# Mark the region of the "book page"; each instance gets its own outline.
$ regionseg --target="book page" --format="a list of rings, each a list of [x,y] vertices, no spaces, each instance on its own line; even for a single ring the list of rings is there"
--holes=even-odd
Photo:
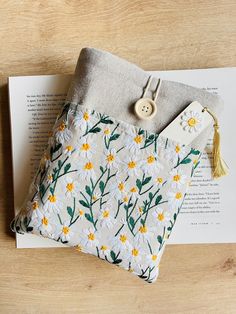
[[[14,77],[9,77],[9,91],[11,122],[13,164],[14,200],[15,212],[17,213],[27,194],[31,182],[33,178],[44,150],[47,144],[49,133],[61,108],[66,96],[72,76],[68,75],[50,75],[48,76],[36,76]],[[52,246],[58,247],[63,245],[52,240],[35,236],[30,234],[21,235],[17,233],[16,237],[17,247],[21,248],[28,247],[48,247]]]
[[[175,226],[168,242],[174,244],[207,243],[236,243],[236,195],[235,191],[236,165],[236,149],[233,142],[236,131],[236,125],[235,121],[236,111],[235,101],[236,97],[235,81],[236,77],[236,68],[220,68],[218,69],[185,70],[158,72],[152,72],[152,74],[163,79],[176,81],[202,88],[210,92],[219,94],[223,100],[225,105],[224,110],[219,119],[221,138],[221,148],[224,159],[229,167],[229,175],[215,180],[211,178],[211,168],[208,154],[212,148],[212,138],[210,138],[205,151],[203,155],[199,166],[196,171],[184,203],[179,215]]]

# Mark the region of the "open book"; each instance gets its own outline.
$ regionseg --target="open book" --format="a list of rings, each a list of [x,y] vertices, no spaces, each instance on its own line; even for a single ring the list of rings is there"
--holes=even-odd
[[[236,242],[236,193],[234,192],[236,176],[236,149],[231,140],[236,132],[236,125],[234,115],[236,116],[236,108],[234,103],[236,98],[236,90],[234,84],[236,77],[236,68],[221,68],[219,69],[187,70],[152,72],[152,75],[166,79],[181,82],[208,90],[210,92],[219,93],[225,102],[225,109],[220,119],[222,139],[222,149],[223,155],[230,169],[230,174],[218,180],[212,180],[209,156],[212,139],[210,139],[200,164],[196,171],[183,206],[178,217],[178,221],[168,243],[175,244],[206,243],[231,243]],[[39,162],[47,141],[48,136],[57,115],[65,99],[72,75],[51,75],[48,76],[9,77],[9,90],[11,119],[14,186],[14,196],[15,212],[21,206]],[[64,245],[55,241],[29,234],[21,235],[17,234],[17,247],[22,248],[31,247],[59,247]]]

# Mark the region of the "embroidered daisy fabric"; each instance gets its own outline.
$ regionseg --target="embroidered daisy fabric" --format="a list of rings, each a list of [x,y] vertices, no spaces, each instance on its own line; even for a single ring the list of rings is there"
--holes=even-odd
[[[42,159],[28,198],[12,225],[13,229],[21,233],[28,232],[47,237],[77,248],[85,253],[89,253],[132,272],[148,282],[154,282],[158,276],[160,260],[167,240],[171,233],[182,205],[186,191],[194,171],[199,163],[200,151],[189,146],[185,146],[131,124],[125,123],[105,114],[84,107],[78,104],[66,103],[61,114],[58,118],[54,127],[52,136],[49,140],[48,147]]]

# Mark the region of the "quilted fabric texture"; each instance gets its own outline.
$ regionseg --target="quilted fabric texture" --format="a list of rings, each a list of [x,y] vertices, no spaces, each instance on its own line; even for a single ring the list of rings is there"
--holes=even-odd
[[[21,233],[28,232],[47,237],[77,248],[85,253],[89,253],[132,272],[148,282],[154,282],[158,276],[160,260],[167,240],[171,233],[182,205],[186,191],[194,171],[199,163],[200,151],[189,146],[184,146],[155,134],[107,115],[87,108],[78,104],[66,103],[61,114],[58,118],[54,127],[52,136],[49,140],[48,147],[42,159],[26,202],[12,224],[14,230]]]

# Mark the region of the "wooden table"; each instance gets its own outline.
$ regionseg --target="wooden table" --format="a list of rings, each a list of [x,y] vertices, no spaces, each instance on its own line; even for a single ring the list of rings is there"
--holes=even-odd
[[[124,314],[141,313],[236,313],[236,245],[192,245],[168,246],[161,264],[159,281],[154,284],[147,284],[122,270],[107,264],[91,256],[84,255],[69,249],[28,249],[16,250],[13,236],[9,229],[9,223],[13,214],[13,208],[10,130],[6,84],[8,75],[72,73],[81,48],[85,46],[92,46],[108,50],[138,64],[147,70],[181,69],[236,66],[236,0],[186,1],[135,1],[58,1],[20,1],[2,0],[0,4],[0,30],[1,122],[1,148],[0,169],[1,175],[0,198],[0,313],[120,313]]]

